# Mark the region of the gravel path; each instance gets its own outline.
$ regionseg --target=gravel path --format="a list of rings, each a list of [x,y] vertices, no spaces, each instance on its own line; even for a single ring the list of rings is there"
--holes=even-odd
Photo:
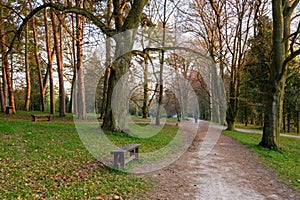
[[[259,162],[254,154],[245,146],[224,135],[220,135],[216,144],[212,142],[214,146],[212,150],[205,156],[203,156],[203,144],[208,145],[212,141],[204,137],[210,134],[213,136],[215,132],[210,129],[210,133],[206,135],[207,129],[205,122],[200,122],[200,129],[193,143],[185,154],[175,162],[167,167],[158,171],[143,175],[157,178],[158,182],[156,183],[154,188],[142,197],[136,197],[136,199],[158,199],[207,200],[241,200],[262,200],[300,200],[299,191],[296,191],[278,179],[274,173],[267,169],[263,164]],[[192,122],[188,122],[191,126],[193,126]]]

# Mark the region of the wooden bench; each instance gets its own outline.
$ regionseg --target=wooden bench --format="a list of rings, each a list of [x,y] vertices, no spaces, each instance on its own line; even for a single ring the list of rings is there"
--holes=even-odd
[[[51,121],[52,114],[51,116],[51,114],[32,114],[34,115],[30,115],[32,116],[32,120],[35,121],[42,120]]]
[[[111,150],[111,154],[114,154],[114,168],[116,169],[120,169],[125,170],[125,165],[132,160],[139,160],[139,150],[140,144],[130,144],[128,145],[123,147],[112,151]],[[126,155],[129,151],[129,158],[128,155]]]
[[[6,106],[6,114],[13,114],[13,106]]]

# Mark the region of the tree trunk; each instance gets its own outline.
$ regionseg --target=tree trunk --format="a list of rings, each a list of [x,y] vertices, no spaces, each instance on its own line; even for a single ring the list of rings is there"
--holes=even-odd
[[[1,112],[5,112],[4,98],[2,86],[2,81],[0,78],[0,100]]]
[[[40,110],[44,112],[46,111],[45,102],[45,95],[43,85],[43,79],[42,75],[40,62],[38,53],[38,41],[37,36],[36,21],[34,17],[32,19],[32,27],[34,43],[34,51],[35,59],[37,67],[38,76],[40,92]],[[32,4],[31,0],[29,1],[30,9],[32,12]]]
[[[289,52],[290,44],[290,34],[291,18],[294,10],[300,2],[298,1],[290,1],[286,0],[282,1],[273,0],[272,3],[273,29],[273,40],[272,51],[273,49],[272,65],[270,70],[269,87],[270,94],[265,98],[267,98],[265,110],[265,121],[262,140],[260,143],[260,145],[266,148],[273,149],[277,149],[280,147],[279,142],[279,137],[281,129],[283,105],[287,72],[287,66],[289,61],[288,57],[290,56]],[[297,54],[296,54],[291,57],[293,58]]]
[[[65,96],[63,74],[63,67],[62,48],[63,48],[60,44],[61,39],[63,39],[60,36],[60,31],[58,27],[57,18],[54,11],[52,9],[51,11],[52,26],[53,30],[54,46],[55,50],[57,63],[59,84],[59,112],[61,117],[63,117],[66,115],[65,100]]]
[[[46,43],[47,55],[48,61],[47,66],[49,73],[49,78],[50,96],[50,114],[54,114],[55,112],[55,100],[54,91],[53,74],[53,67],[52,69],[53,58],[50,46],[50,36],[48,26],[48,16],[47,11],[48,10],[44,9],[44,19],[45,31]],[[44,4],[45,2],[45,0],[44,0]]]
[[[157,126],[160,125],[161,112],[161,108],[163,100],[163,72],[165,57],[165,53],[163,49],[161,52],[161,53],[159,78],[159,89],[158,102],[156,120],[156,124]],[[162,47],[165,47],[166,33],[166,27],[167,19],[166,15],[167,9],[167,0],[165,0],[164,3],[164,7],[163,20],[162,25],[163,23],[162,32],[163,30],[162,41]]]
[[[1,92],[2,96],[1,101],[1,111],[4,112],[6,108],[4,108],[8,105],[7,101],[8,95],[7,83],[6,74],[5,61],[6,58],[3,57],[1,60],[2,62],[2,68],[1,66],[2,72],[2,88],[1,86],[2,91]],[[4,55],[5,55],[6,51],[5,36],[5,30],[3,20],[3,11],[2,0],[0,2],[1,3],[0,8],[0,28],[1,46],[1,54]]]
[[[262,139],[259,145],[270,149],[277,149],[279,148],[279,144],[280,124],[281,115],[282,109],[283,99],[282,95],[284,95],[283,92],[278,89],[277,91],[276,91],[272,94],[268,95],[266,100],[265,115],[264,121],[263,134]]]
[[[77,75],[76,58],[76,47],[75,40],[72,40],[72,62],[73,74],[71,90],[71,95],[70,102],[68,110],[69,113],[77,114],[77,96],[76,83]],[[71,22],[72,20],[72,34],[74,35],[76,34],[75,30],[76,30],[75,24],[76,20],[75,18],[75,14],[72,13]],[[70,1],[72,7],[72,0],[71,2]]]
[[[127,128],[125,125],[125,121],[127,113],[128,103],[128,94],[129,90],[127,80],[125,80],[129,77],[123,77],[126,73],[129,67],[131,59],[131,55],[127,55],[122,57],[122,59],[118,59],[118,61],[115,61],[111,68],[108,87],[107,100],[105,114],[103,122],[103,127],[102,125],[103,130],[106,130],[118,132],[128,132]],[[116,84],[122,77],[122,83]],[[114,92],[114,97],[113,95]]]
[[[281,76],[279,74],[283,73],[282,68],[285,55],[285,49],[283,41],[284,34],[283,19],[283,10],[282,6],[281,1],[274,0],[272,1],[273,21],[273,56],[272,65],[270,73],[269,88],[270,94],[266,96],[265,117],[263,132],[262,140],[260,143],[260,145],[266,148],[273,149],[279,149],[279,137],[281,125],[282,113],[283,97],[284,95],[285,75]]]
[[[144,57],[145,62],[144,79],[144,87],[143,104],[142,113],[143,111],[143,118],[147,119],[148,117],[149,108],[148,105],[149,98],[148,89],[149,91],[148,84],[148,57]]]
[[[105,115],[106,106],[107,102],[107,97],[109,80],[110,76],[111,65],[112,57],[111,59],[112,43],[111,38],[106,38],[106,60],[105,65],[106,69],[105,70],[103,88],[102,101],[100,113],[100,119],[103,119]],[[112,0],[108,0],[107,4],[106,23],[107,24],[109,28],[113,28],[112,20],[111,19],[113,12],[113,2]]]
[[[296,130],[298,134],[300,130],[300,111],[298,110],[297,109],[297,113],[296,116],[297,114],[296,119],[297,119],[296,124]]]
[[[77,46],[76,44],[77,50],[77,68],[78,72],[77,83],[77,87],[78,91],[77,95],[77,103],[78,119],[79,119],[83,120],[87,118],[86,113],[85,91],[84,84],[84,80],[83,61],[83,42],[84,22],[84,17],[77,14],[76,18],[77,34]],[[77,8],[82,6],[81,1],[82,0],[77,0],[76,4]]]
[[[13,113],[15,113],[15,107],[13,90],[12,85],[12,81],[11,77],[9,64],[8,59],[6,52],[7,50],[6,46],[5,31],[3,23],[1,23],[0,33],[1,35],[1,39],[2,65],[3,71],[2,69],[3,75],[2,73],[3,79],[3,87],[4,101],[6,107],[7,105],[7,103],[6,100],[8,94],[9,106],[13,106]],[[3,7],[1,6],[0,12],[1,22],[3,22]],[[0,2],[1,4],[2,2],[2,1]]]
[[[229,95],[229,101],[226,115],[227,129],[228,130],[232,131],[235,130],[235,126],[237,114],[238,108],[238,91],[237,80],[237,75],[234,74],[237,72],[232,72],[230,84]],[[232,69],[233,71],[237,69]]]
[[[156,119],[156,125],[159,126],[160,124],[161,113],[161,109],[163,98],[163,76],[164,60],[165,53],[162,49],[161,54],[160,62],[159,81],[159,89],[157,110]],[[164,34],[163,32],[164,37],[163,35],[163,40],[164,42],[165,35],[165,31],[163,27]],[[163,45],[164,47],[164,43],[163,41]]]
[[[28,56],[28,25],[26,25],[25,32],[25,65],[26,81],[26,90],[25,105],[24,107],[26,111],[29,111],[30,107],[31,90],[31,83],[30,70]]]
[[[107,98],[108,88],[110,76],[111,67],[109,65],[109,63],[105,70],[104,80],[103,91],[102,98],[102,102],[100,114],[100,119],[103,119],[105,115],[105,113],[107,102]]]
[[[133,30],[138,28],[140,21],[141,15],[143,11],[144,6],[147,4],[148,0],[144,0],[134,1],[132,5],[131,9],[124,22],[123,14],[122,11],[124,11],[118,0],[114,0],[113,3],[114,6],[115,22],[116,29],[122,33],[118,35],[114,38],[116,43],[116,49],[114,54],[115,62],[113,62],[109,79],[106,108],[102,128],[105,130],[122,132],[126,132],[127,127],[125,127],[125,119],[127,112],[126,101],[129,100],[125,98],[129,91],[120,91],[122,93],[116,94],[122,100],[113,103],[119,103],[118,108],[115,108],[115,114],[112,109],[113,91],[119,79],[128,72],[129,67],[131,59],[131,55],[127,55],[132,49],[136,32]],[[126,88],[126,76],[124,80],[123,88]],[[122,102],[123,99],[126,102]]]

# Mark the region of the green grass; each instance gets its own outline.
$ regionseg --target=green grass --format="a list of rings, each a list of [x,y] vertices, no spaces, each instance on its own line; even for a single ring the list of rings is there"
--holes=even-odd
[[[259,160],[268,166],[271,170],[275,171],[280,178],[297,189],[300,193],[300,139],[287,138],[283,137],[280,138],[281,150],[279,151],[275,151],[266,149],[259,146],[258,145],[261,139],[261,135],[245,133],[234,131],[225,131],[224,133],[229,136],[239,141],[244,144],[249,146],[250,150],[256,152],[259,156]]]
[[[236,124],[236,128],[250,129],[255,130],[261,130],[262,132],[263,128],[263,127],[258,125],[248,124],[248,126],[245,126],[245,124]],[[282,129],[281,133],[287,134],[289,135],[293,135],[300,136],[300,133],[294,132],[293,131],[289,132],[284,132]]]
[[[16,199],[19,197],[22,199],[77,199],[94,199],[98,197],[106,198],[113,194],[119,195],[126,199],[130,199],[137,193],[141,193],[151,186],[151,181],[147,178],[141,178],[128,173],[120,172],[102,166],[91,156],[82,143],[79,137],[73,122],[67,119],[55,117],[53,122],[31,122],[30,113],[19,112],[15,115],[10,115],[0,114],[0,184],[1,182],[0,193],[1,199]],[[160,140],[160,144],[163,145],[172,137],[174,128],[170,127],[165,127],[172,132],[169,137],[164,140],[162,135],[157,138],[150,141],[148,146],[145,141],[143,151],[151,151],[154,143]],[[114,133],[107,133],[118,143],[135,142],[134,139]]]
[[[264,128],[258,125],[248,124],[246,127],[245,124],[236,124],[236,128],[252,129],[255,130],[261,130]]]

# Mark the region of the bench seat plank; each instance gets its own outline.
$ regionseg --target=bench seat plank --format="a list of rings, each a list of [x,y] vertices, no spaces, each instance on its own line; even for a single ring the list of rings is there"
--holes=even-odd
[[[34,121],[43,120],[51,121],[51,117],[54,115],[48,114],[32,114],[34,115],[30,115],[32,116],[32,120]]]
[[[125,170],[125,164],[133,160],[139,160],[139,150],[140,144],[130,144],[128,145],[123,147],[112,151],[109,153],[114,154],[114,168],[118,169],[122,168],[121,169]],[[129,152],[130,153],[129,157],[124,156]]]

